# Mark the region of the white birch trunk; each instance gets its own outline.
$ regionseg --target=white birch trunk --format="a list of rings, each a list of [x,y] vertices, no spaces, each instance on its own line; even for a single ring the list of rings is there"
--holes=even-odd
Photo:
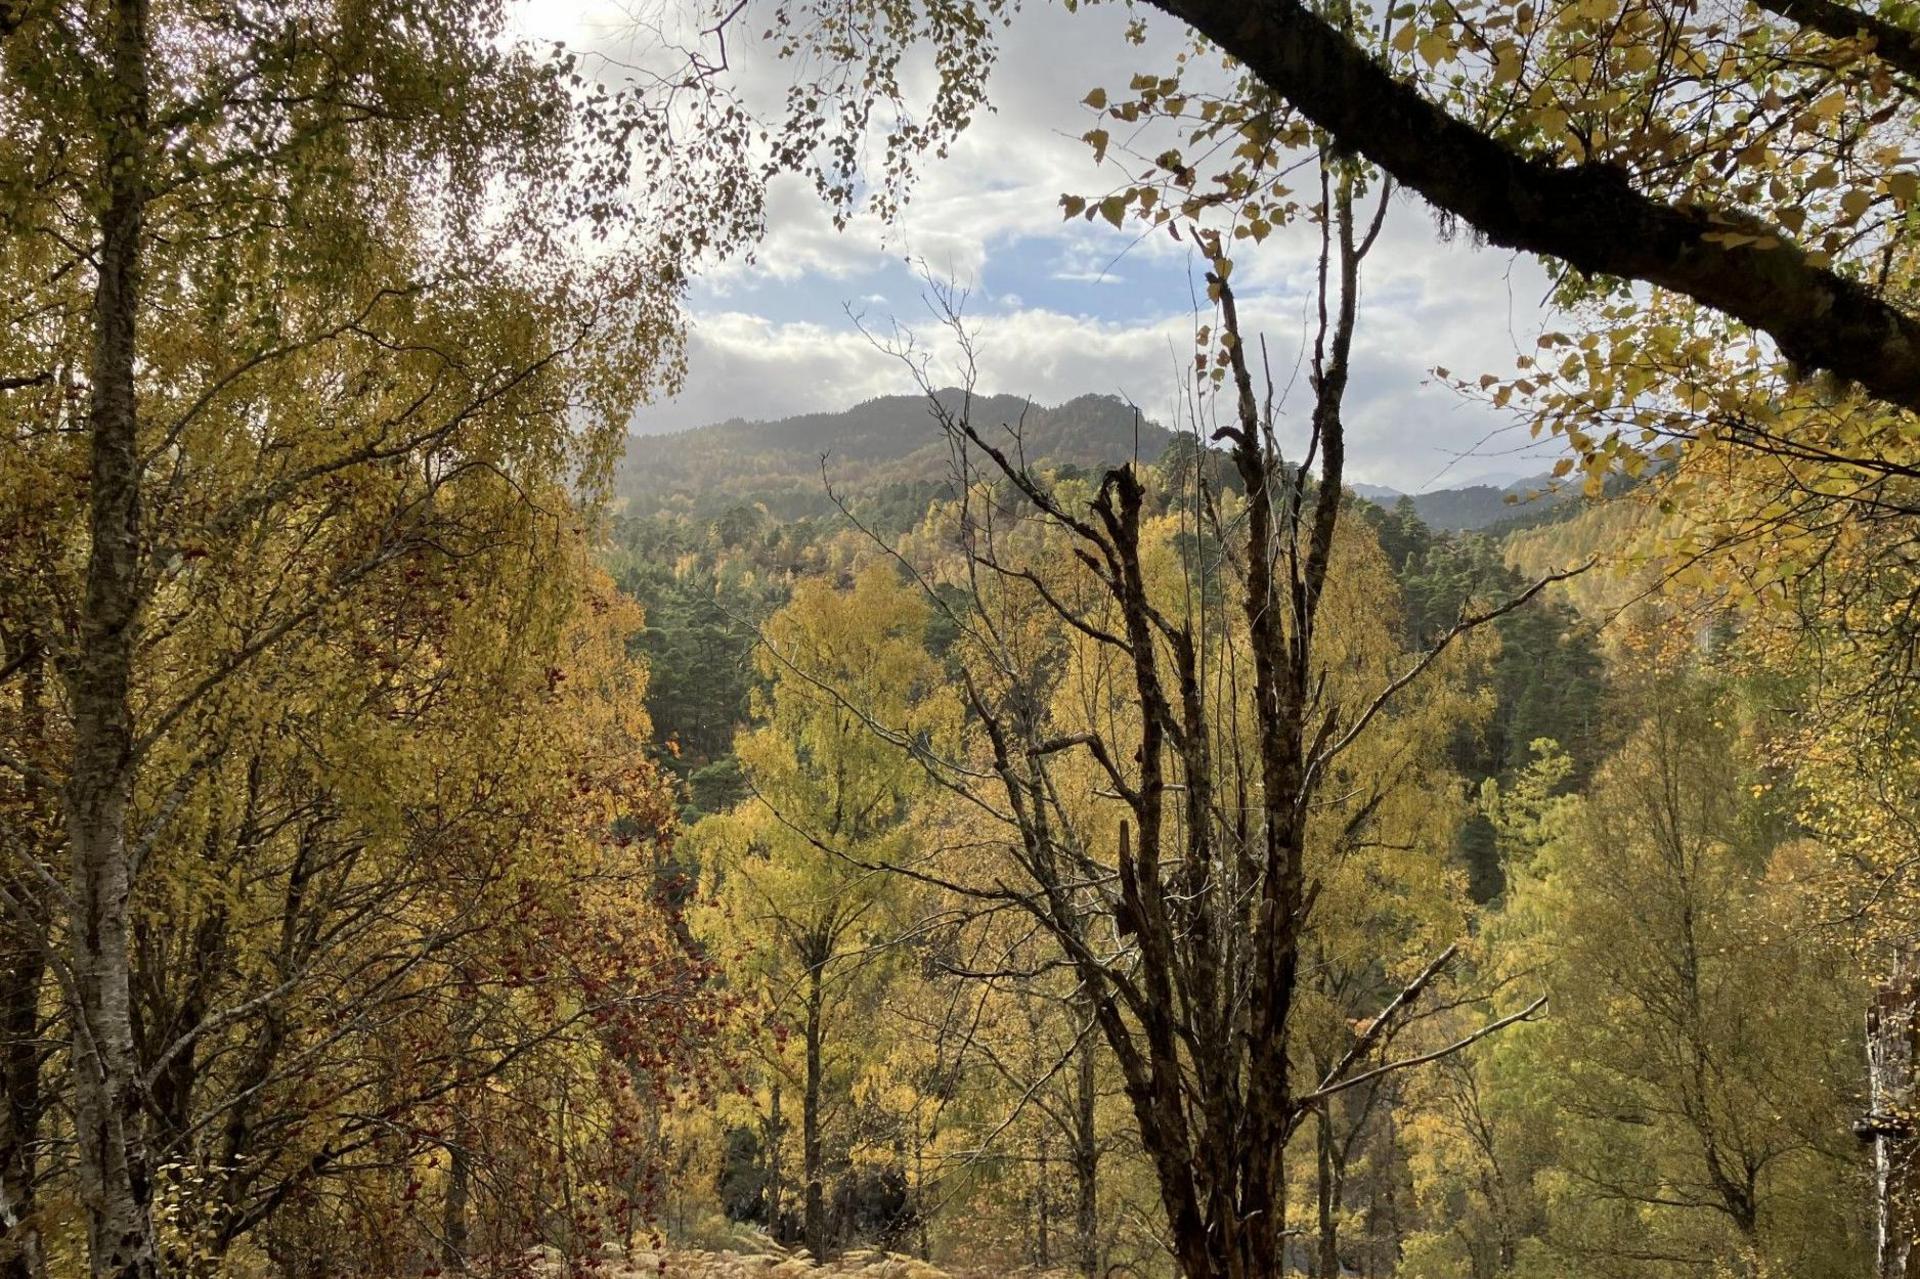
[[[80,1188],[87,1216],[90,1270],[103,1279],[145,1279],[158,1273],[134,1036],[128,932],[133,873],[126,827],[133,784],[132,672],[139,614],[141,567],[140,462],[134,370],[148,121],[146,0],[118,0],[104,15],[108,41],[102,110],[103,185],[90,369],[90,550],[78,639],[67,670],[74,734],[65,812],[72,856],[73,1082],[74,1121]]]
[[[1920,1165],[1914,1127],[1916,1049],[1920,1046],[1920,956],[1904,949],[1895,961],[1891,977],[1876,992],[1867,1016],[1867,1044],[1871,1114],[1860,1125],[1861,1136],[1872,1140],[1877,1221],[1876,1279],[1920,1279],[1920,1251],[1915,1242],[1920,1233]]]

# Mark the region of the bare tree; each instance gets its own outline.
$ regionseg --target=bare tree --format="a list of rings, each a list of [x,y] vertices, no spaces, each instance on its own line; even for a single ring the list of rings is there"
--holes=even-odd
[[[1159,1189],[1173,1261],[1184,1276],[1263,1279],[1284,1269],[1285,1149],[1297,1126],[1334,1094],[1445,1052],[1381,1061],[1387,1044],[1453,954],[1439,955],[1314,1078],[1297,1077],[1291,1021],[1318,884],[1309,876],[1309,831],[1332,819],[1339,838],[1362,838],[1378,807],[1351,773],[1352,747],[1393,717],[1397,700],[1465,633],[1523,603],[1547,583],[1453,627],[1437,644],[1357,692],[1321,635],[1343,506],[1344,401],[1363,263],[1378,234],[1388,193],[1368,222],[1354,216],[1363,180],[1357,166],[1329,157],[1324,169],[1320,302],[1310,350],[1310,441],[1302,463],[1284,463],[1276,440],[1274,391],[1259,394],[1223,260],[1209,278],[1232,417],[1215,432],[1245,499],[1236,508],[1198,465],[1190,494],[1150,494],[1137,466],[1109,469],[1088,498],[1052,484],[1026,465],[1017,423],[996,434],[969,419],[970,393],[936,392],[911,341],[893,347],[915,364],[955,461],[960,604],[920,576],[960,633],[957,676],[981,744],[975,756],[945,759],[924,741],[877,722],[969,810],[1006,830],[1011,874],[965,856],[893,866],[995,907],[1030,915],[1072,966],[1084,1007],[1115,1061]],[[1176,607],[1153,577],[1144,525],[1167,510],[1177,510],[1189,535]],[[1099,683],[1084,716],[1058,714],[1061,681]],[[943,292],[938,303],[971,362],[957,299]],[[1120,807],[1118,826],[1089,817],[1093,799]],[[1539,1003],[1472,1033],[1469,1040],[1539,1010]],[[1080,645],[1077,668],[1061,645]]]

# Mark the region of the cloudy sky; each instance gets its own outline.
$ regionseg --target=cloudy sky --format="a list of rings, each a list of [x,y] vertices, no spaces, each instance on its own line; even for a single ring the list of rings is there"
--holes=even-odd
[[[1165,422],[1183,401],[1182,370],[1190,360],[1201,265],[1171,239],[1060,218],[1059,195],[1100,193],[1122,182],[1112,163],[1100,168],[1079,136],[1093,124],[1081,100],[1095,85],[1123,88],[1134,70],[1166,67],[1181,38],[1177,27],[1151,13],[1145,50],[1122,38],[1131,11],[1116,3],[1067,12],[1055,5],[1029,7],[1006,34],[989,89],[994,111],[974,123],[946,160],[928,164],[906,216],[890,227],[865,218],[838,232],[806,186],[796,180],[773,193],[769,232],[752,261],[727,262],[701,279],[693,291],[689,378],[677,398],[636,411],[634,431],[667,432],[735,417],[755,419],[842,408],[875,395],[913,391],[911,376],[860,332],[901,324],[928,341],[938,333],[926,301],[928,275],[967,288],[966,318],[976,340],[979,388],[1053,404],[1086,392],[1118,393]],[[1436,365],[1461,373],[1506,372],[1540,332],[1545,275],[1532,260],[1443,238],[1417,197],[1396,197],[1380,244],[1367,262],[1348,409],[1350,478],[1412,491],[1535,474],[1548,463],[1510,423],[1432,383]],[[1296,363],[1312,289],[1316,232],[1303,224],[1235,257],[1244,328],[1263,332],[1280,383]],[[648,37],[620,0],[526,0],[516,20],[526,34],[633,61]],[[779,91],[783,70],[735,41],[729,59],[750,90]],[[1304,392],[1287,404],[1289,426],[1305,416]]]

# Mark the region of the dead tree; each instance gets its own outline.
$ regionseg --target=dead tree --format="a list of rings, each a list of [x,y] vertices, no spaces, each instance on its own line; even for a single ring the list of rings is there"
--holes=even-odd
[[[936,392],[912,344],[892,346],[916,367],[951,449],[957,489],[958,580],[935,585],[901,552],[959,633],[954,670],[981,744],[975,756],[943,759],[925,742],[876,723],[970,809],[1003,831],[1012,869],[982,870],[977,856],[891,867],[1034,920],[1074,970],[1082,1002],[1114,1060],[1157,1183],[1175,1266],[1190,1279],[1266,1279],[1284,1270],[1286,1148],[1295,1128],[1333,1093],[1440,1054],[1381,1060],[1415,1003],[1451,957],[1450,949],[1393,998],[1323,1076],[1298,1078],[1291,1031],[1302,953],[1317,893],[1307,858],[1310,815],[1346,802],[1331,785],[1356,742],[1391,717],[1394,703],[1461,635],[1527,601],[1546,581],[1488,613],[1464,618],[1435,646],[1359,696],[1333,694],[1319,626],[1343,510],[1343,415],[1362,261],[1376,239],[1386,207],[1357,225],[1353,204],[1362,179],[1353,165],[1329,157],[1323,189],[1319,320],[1308,355],[1311,439],[1301,463],[1284,462],[1276,441],[1273,390],[1259,391],[1223,261],[1210,275],[1230,417],[1211,437],[1232,468],[1238,506],[1197,466],[1191,493],[1149,493],[1137,466],[1109,469],[1089,498],[1055,486],[1027,466],[1017,425],[1000,432],[970,420],[971,393]],[[1185,603],[1173,607],[1153,581],[1142,525],[1162,510],[1184,511],[1192,547],[1183,557]],[[1064,643],[1077,644],[1113,694],[1107,711],[1071,722],[1055,713]],[[1090,789],[1123,814],[1117,825],[1087,818]],[[971,357],[953,296],[942,294],[947,321]],[[1469,1040],[1538,1010],[1540,1002],[1475,1032]],[[1362,828],[1371,816],[1363,804],[1349,818]]]

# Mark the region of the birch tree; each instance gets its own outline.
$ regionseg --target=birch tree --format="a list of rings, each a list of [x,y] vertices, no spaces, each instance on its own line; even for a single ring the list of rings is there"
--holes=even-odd
[[[644,212],[608,200],[631,165],[598,170],[584,147],[596,122],[569,97],[570,64],[506,46],[498,6],[190,6],[119,0],[82,6],[12,5],[0,23],[4,43],[6,357],[9,493],[46,480],[33,515],[71,510],[73,520],[39,530],[49,555],[10,602],[4,673],[23,705],[58,706],[58,729],[4,766],[34,796],[58,796],[59,838],[51,845],[32,822],[9,828],[10,917],[59,983],[78,1183],[95,1274],[156,1274],[150,1072],[137,1033],[135,909],[157,845],[199,798],[226,743],[209,731],[240,675],[261,668],[292,637],[320,630],[360,592],[395,588],[427,560],[456,565],[492,540],[463,496],[497,482],[529,503],[549,500],[554,482],[601,474],[631,400],[675,360],[674,306],[685,240],[670,225],[637,249],[620,226]],[[589,262],[574,252],[597,225],[613,248]],[[211,1008],[188,1042],[233,1014]],[[242,573],[259,574],[249,595],[232,586]]]

